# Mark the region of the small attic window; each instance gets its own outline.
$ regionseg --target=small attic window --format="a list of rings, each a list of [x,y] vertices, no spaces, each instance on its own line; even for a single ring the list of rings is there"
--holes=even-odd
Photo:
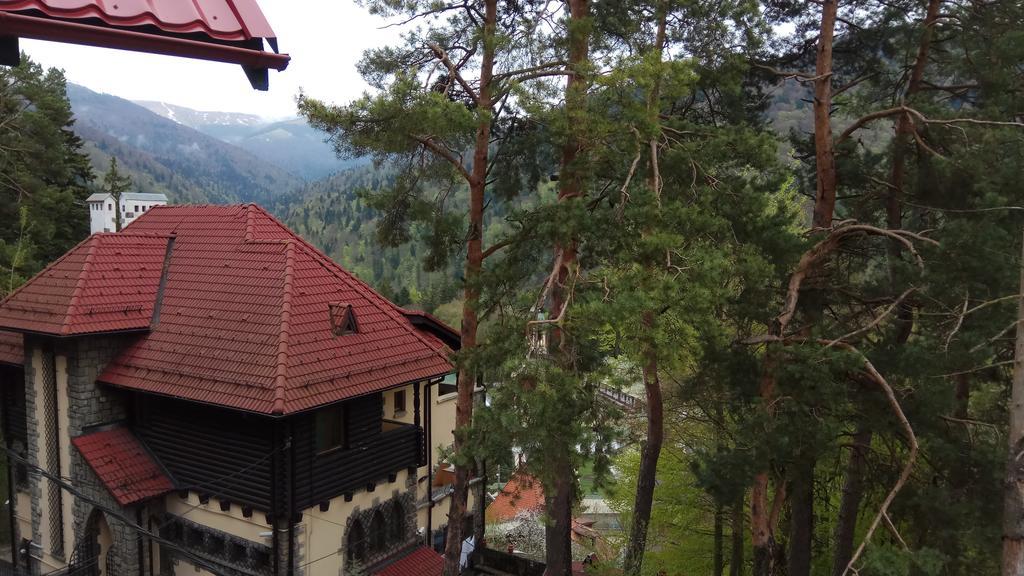
[[[336,336],[341,336],[358,332],[355,314],[351,304],[339,303],[334,303],[329,305],[331,331]]]

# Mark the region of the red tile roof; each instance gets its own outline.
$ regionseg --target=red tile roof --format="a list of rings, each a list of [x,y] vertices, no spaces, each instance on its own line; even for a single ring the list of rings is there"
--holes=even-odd
[[[110,493],[122,506],[131,504],[164,494],[174,489],[172,482],[129,430],[121,426],[111,429],[81,436],[71,439],[73,443]]]
[[[128,27],[151,26],[165,33],[186,34],[200,33],[215,39],[229,41],[240,41],[255,38],[274,38],[275,34],[254,0],[119,0],[115,2],[95,0],[0,0],[0,10],[19,11],[37,11],[53,18],[78,20],[97,19],[108,25]]]
[[[0,302],[0,328],[59,336],[67,336],[101,332],[146,329],[152,319],[164,260],[167,253],[168,237],[110,233],[92,235]]]
[[[253,205],[234,206],[165,206],[152,208],[126,228],[129,234],[175,235],[158,319],[149,334],[135,342],[109,364],[99,380],[117,386],[269,414],[287,414],[451,372],[450,351],[436,339],[424,337],[396,307],[285,227],[263,209]],[[332,333],[328,308],[337,303],[351,304],[357,317],[358,333],[336,336]]]
[[[543,512],[545,507],[544,492],[542,484],[539,480],[523,472],[516,472],[509,480],[498,495],[487,507],[485,511],[485,518],[487,523],[499,523],[513,520],[520,514],[525,512],[534,513]]]
[[[444,561],[441,555],[426,547],[418,547],[406,555],[372,574],[376,576],[441,576],[443,569]]]
[[[0,363],[23,365],[24,363],[23,336],[19,334],[4,331],[0,331]]]

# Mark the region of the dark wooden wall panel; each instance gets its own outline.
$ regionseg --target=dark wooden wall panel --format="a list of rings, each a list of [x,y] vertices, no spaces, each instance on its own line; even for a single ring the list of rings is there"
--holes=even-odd
[[[421,432],[418,427],[408,425],[382,434],[382,414],[383,398],[379,394],[350,401],[346,408],[346,429],[348,448],[317,455],[315,443],[315,416],[310,414],[296,416],[291,423],[292,440],[295,453],[295,502],[297,511],[344,494],[366,488],[367,483],[383,481],[390,474],[418,464]]]
[[[0,402],[2,406],[0,417],[3,421],[3,431],[5,438],[23,441],[27,442],[27,416],[25,400],[25,386],[23,369],[19,367],[7,366],[0,366]]]
[[[140,396],[136,405],[134,428],[137,434],[172,475],[179,487],[244,504],[250,504],[262,510],[270,510],[272,499],[271,481],[273,465],[272,419],[256,415],[248,415],[198,404],[144,396]]]

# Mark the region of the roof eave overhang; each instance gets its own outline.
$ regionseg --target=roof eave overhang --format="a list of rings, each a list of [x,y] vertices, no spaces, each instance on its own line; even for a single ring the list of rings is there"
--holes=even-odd
[[[100,336],[124,334],[137,334],[149,332],[152,328],[148,327],[131,329],[123,329],[103,331],[89,332],[66,334],[38,331],[11,326],[0,326],[0,330],[15,333],[33,336],[41,336],[53,338],[64,339],[92,336]]]
[[[22,37],[27,38],[191,58],[242,65],[254,89],[267,90],[269,82],[268,69],[283,71],[291,60],[289,54],[281,54],[215,43],[75,22],[50,18],[0,11],[0,40]],[[13,47],[14,55],[18,54],[17,45],[4,47],[0,44],[6,54],[0,54],[7,64],[11,58],[9,53]]]

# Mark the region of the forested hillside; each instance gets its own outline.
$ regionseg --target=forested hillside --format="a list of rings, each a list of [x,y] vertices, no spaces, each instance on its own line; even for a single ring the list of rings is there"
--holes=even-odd
[[[72,110],[65,94],[65,78],[59,70],[45,70],[23,55],[21,67],[0,67],[0,295],[5,295],[88,235],[89,227],[84,200],[91,193],[94,176],[88,157],[84,153],[82,139],[73,132]]]
[[[323,134],[313,129],[302,119],[297,118],[273,121],[267,121],[257,116],[227,112],[198,111],[164,102],[140,101],[138,104],[161,116],[243,149],[262,159],[306,180],[311,181],[326,177],[340,170],[358,164],[358,160],[338,159],[330,143],[326,142]]]
[[[70,83],[68,92],[75,118],[74,130],[86,143],[86,148],[97,170],[105,170],[111,156],[116,156],[123,170],[132,177],[136,192],[164,192],[173,202],[206,203],[253,202],[265,203],[301,184],[301,179],[282,168],[242,149],[160,116],[134,103],[114,96],[98,93]]]

